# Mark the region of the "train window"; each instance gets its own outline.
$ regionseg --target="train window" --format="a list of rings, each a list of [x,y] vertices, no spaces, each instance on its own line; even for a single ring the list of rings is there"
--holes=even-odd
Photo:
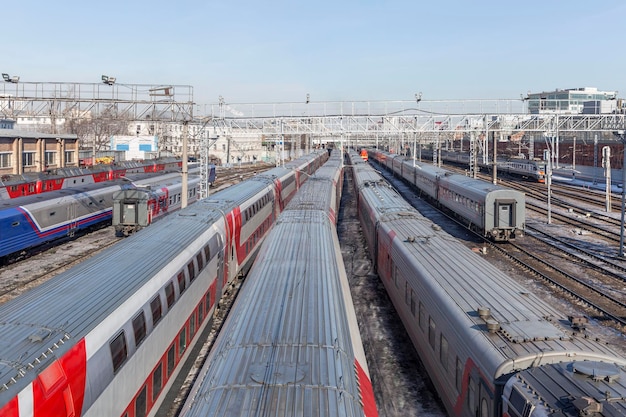
[[[113,366],[114,373],[118,371],[125,361],[128,355],[126,340],[124,331],[121,331],[110,343],[110,349],[112,358]]]
[[[475,393],[475,383],[474,381],[470,376],[469,381],[467,399],[467,404],[468,408],[473,415],[474,410],[475,398],[474,399]]]
[[[207,315],[210,310],[212,305],[211,302],[211,295],[210,291],[206,293],[205,298],[205,302],[206,314],[207,312]]]
[[[159,363],[159,364],[155,370],[152,377],[152,402],[154,402],[158,396],[162,388],[162,363]]]
[[[52,212],[50,212],[49,216],[53,216],[57,213],[54,211]]]
[[[196,331],[196,324],[197,326],[196,319],[196,315],[195,311],[193,312],[190,318],[190,334],[189,332],[190,339],[192,338]]]
[[[135,340],[135,346],[139,346],[146,336],[146,323],[145,316],[142,310],[132,321],[133,328]]]
[[[196,277],[195,268],[193,262],[190,262],[187,266],[190,279],[191,280],[192,280]]]
[[[158,294],[150,303],[152,315],[153,326],[155,326],[161,318],[162,316],[162,308],[160,298]]]
[[[448,354],[448,344],[447,340],[442,333],[440,336],[440,362],[445,370],[448,370],[448,360],[447,362]]]
[[[410,297],[410,307],[412,315],[415,317],[416,311],[416,306],[415,293],[411,288]]]
[[[488,417],[489,415],[489,406],[487,400],[484,398],[481,399],[480,412],[480,416],[483,417]]]
[[[175,294],[174,289],[173,282],[169,282],[166,286],[165,289],[167,304],[169,310],[174,303],[175,301]]]
[[[167,374],[168,378],[171,376],[175,365],[175,344],[172,344],[167,353]]]
[[[14,227],[16,227],[20,225],[20,222],[16,221],[17,222],[12,222],[11,226]]]
[[[204,310],[203,301],[201,300],[199,304],[197,309],[198,315],[198,321],[199,325],[201,325],[203,321],[204,317],[203,312],[204,314]]]
[[[184,274],[182,271],[178,273],[177,278],[178,283],[179,287],[179,295],[180,295],[185,291],[186,287],[186,283],[184,275]]]
[[[208,245],[207,244],[204,248],[204,253],[207,264],[208,264],[211,258],[210,255],[210,249]]]
[[[147,408],[147,387],[144,385],[141,391],[137,397],[135,403],[135,417],[144,417],[146,416]]]
[[[394,281],[396,288],[399,288],[399,283],[400,281],[399,276],[398,269],[395,265],[393,268],[393,275]]]
[[[429,343],[434,351],[435,347],[436,326],[436,325],[433,319],[429,315],[429,332],[428,330]]]
[[[419,324],[422,331],[425,331],[425,310],[424,306],[422,302],[420,302],[419,305]]]
[[[405,302],[408,306],[409,305],[411,297],[411,290],[408,281],[406,281],[405,284]]]
[[[196,255],[196,260],[198,265],[198,269],[199,271],[203,269],[204,268],[204,264],[201,252]]]
[[[457,390],[460,393],[462,390],[462,383],[463,369],[463,365],[461,361],[457,355],[456,360],[456,377],[455,381]]]
[[[179,356],[183,356],[182,355],[186,347],[186,327],[185,329],[184,326],[179,335]]]

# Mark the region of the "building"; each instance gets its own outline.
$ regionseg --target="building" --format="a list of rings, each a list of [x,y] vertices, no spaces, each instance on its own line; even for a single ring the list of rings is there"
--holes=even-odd
[[[110,146],[110,150],[115,151],[126,151],[125,160],[137,160],[152,159],[153,155],[158,152],[158,136],[136,135],[130,135],[126,136],[120,135],[111,136]]]
[[[585,88],[566,89],[562,90],[558,89],[554,91],[537,93],[529,93],[526,99],[528,103],[528,112],[532,114],[605,114],[615,113],[618,109],[617,91],[600,91],[596,88],[592,87],[583,87]]]
[[[0,175],[14,174],[19,175],[28,172],[42,172],[52,169],[78,166],[78,136],[71,134],[52,134],[10,129],[0,129]]]

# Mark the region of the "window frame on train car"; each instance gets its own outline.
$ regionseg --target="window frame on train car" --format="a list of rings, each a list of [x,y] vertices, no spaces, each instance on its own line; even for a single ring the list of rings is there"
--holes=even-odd
[[[208,265],[211,259],[210,253],[211,254],[210,248],[208,243],[207,245],[205,245],[203,249],[204,252],[205,262],[208,267]]]
[[[187,346],[187,337],[186,335],[187,331],[186,326],[183,326],[178,336],[178,358],[182,357]]]
[[[176,342],[172,342],[170,346],[167,351],[166,363],[167,379],[169,379],[172,375],[173,370],[175,369],[176,363]]]
[[[424,305],[422,301],[420,301],[419,304],[419,315],[418,322],[421,329],[424,333],[426,330],[426,310]]]
[[[151,312],[153,329],[155,327],[158,322],[162,319],[163,315],[163,308],[162,303],[160,298],[160,294],[157,294],[150,302],[150,306]],[[155,309],[155,301],[158,302],[158,309]],[[156,313],[158,310],[158,316]]]
[[[429,314],[428,329],[428,337],[429,343],[434,352],[435,348],[436,350],[436,324],[432,316],[430,315]]]
[[[173,281],[169,281],[164,287],[166,299],[167,306],[169,311],[176,301],[175,291]]]
[[[180,271],[177,275],[176,279],[177,279],[178,286],[179,290],[179,297],[183,294],[186,289],[187,285],[186,284],[185,275],[183,271]]]
[[[448,358],[449,344],[446,338],[442,332],[440,335],[440,351],[439,358],[440,362],[444,369],[444,370],[448,371],[449,368],[448,363]]]
[[[198,271],[202,271],[204,268],[204,263],[202,251],[201,251],[196,254],[196,262],[198,266]],[[190,275],[190,281],[192,281],[195,277],[196,276],[192,277]]]
[[[128,347],[124,330],[121,330],[109,343],[109,350],[110,350],[113,369],[114,375],[119,371],[126,361],[128,357]]]
[[[160,361],[152,374],[152,402],[154,403],[160,394],[163,387],[163,363]]]
[[[195,334],[198,326],[196,321],[197,319],[196,311],[194,310],[190,317],[189,324],[190,329],[189,334],[189,339],[191,340]]]
[[[133,331],[135,342],[135,347],[138,347],[145,339],[147,335],[147,326],[146,319],[143,309],[137,314],[132,318]]]
[[[196,278],[197,274],[196,273],[196,269],[194,264],[193,259],[187,264],[187,270],[189,277],[190,281],[191,281]]]
[[[415,292],[411,287],[410,300],[410,310],[414,318],[416,315],[416,303]]]
[[[147,386],[145,383],[137,396],[135,400],[134,409],[134,417],[145,417],[147,414],[147,409],[148,403],[147,399],[148,395],[147,390]]]

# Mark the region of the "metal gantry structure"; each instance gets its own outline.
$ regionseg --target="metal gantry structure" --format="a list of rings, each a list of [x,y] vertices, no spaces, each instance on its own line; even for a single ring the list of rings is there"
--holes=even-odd
[[[149,120],[158,123],[194,124],[208,130],[229,138],[228,145],[236,148],[237,132],[258,132],[258,135],[284,145],[286,137],[307,136],[307,142],[333,142],[341,146],[384,146],[398,150],[409,149],[415,156],[418,145],[429,145],[437,151],[454,138],[464,137],[475,143],[470,148],[487,159],[488,137],[500,138],[520,134],[543,138],[550,148],[560,137],[585,132],[617,132],[626,130],[624,114],[528,114],[526,100],[422,100],[421,94],[415,94],[415,100],[383,101],[321,102],[312,101],[309,93],[303,102],[279,103],[228,103],[220,96],[217,104],[204,105],[204,112],[193,100],[193,87],[182,85],[119,84],[113,77],[103,76],[100,83],[27,82],[8,76],[0,86],[0,117],[14,119],[25,116],[49,117],[54,130],[57,118],[113,118],[130,122]],[[201,134],[202,142],[200,149],[202,182],[201,187],[202,197],[209,194],[208,174],[209,150],[216,139],[216,134]],[[185,133],[184,144],[189,139]]]

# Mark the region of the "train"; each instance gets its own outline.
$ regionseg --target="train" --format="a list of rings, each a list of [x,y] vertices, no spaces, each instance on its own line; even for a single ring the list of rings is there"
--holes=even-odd
[[[542,183],[546,183],[546,166],[547,162],[543,160],[515,158],[511,158],[508,160],[498,164],[498,171],[511,176]]]
[[[90,184],[7,200],[0,204],[0,265],[12,257],[64,237],[72,237],[78,232],[97,227],[112,220],[113,196],[116,192],[175,180],[180,177],[180,173],[167,173],[153,174],[137,173],[126,176],[122,179]]]
[[[336,230],[336,223],[342,187],[342,155],[335,149],[328,162],[311,177],[281,214],[265,241],[206,360],[180,412],[179,417],[238,416],[361,416],[374,417],[378,414]]]
[[[431,164],[419,163],[400,155],[392,154],[372,148],[369,152],[371,158],[419,190],[421,194],[438,205],[452,213],[466,224],[469,228],[494,241],[511,241],[523,235],[525,228],[525,193],[451,172]]]
[[[449,416],[464,417],[624,416],[626,408],[626,358],[581,328],[586,318],[581,316],[565,316],[547,302],[525,288],[415,210],[367,164],[358,163],[359,155],[354,152],[350,154],[355,189],[358,193],[358,214],[374,266]]]
[[[249,268],[260,246],[279,214],[301,186],[329,157],[326,151],[317,151],[231,186],[172,214],[26,293],[0,305],[0,413],[3,417],[98,416],[154,416],[206,326],[212,322],[217,303],[236,277]]]
[[[97,165],[92,168],[60,168],[44,172],[26,173],[21,175],[9,174],[0,175],[0,201],[65,189],[83,186],[90,184],[116,180],[130,174],[166,172],[171,171],[180,171],[182,164],[181,160],[173,158],[165,158],[156,160],[134,161],[124,161],[108,165]]]
[[[360,152],[360,156],[364,161],[368,161],[369,154],[368,153],[367,149],[363,148]]]
[[[497,158],[497,169],[499,175],[505,175],[535,182],[545,183],[546,171],[546,161],[538,159],[508,158]],[[441,150],[441,161],[465,167],[469,167],[469,152],[463,152],[447,150]],[[487,162],[482,162],[486,159],[479,153],[476,158],[478,167],[486,172],[491,172],[493,163],[493,159],[490,157],[486,158]],[[422,158],[432,159],[432,151],[426,150],[422,150]]]
[[[180,176],[163,183],[123,189],[113,193],[112,216],[112,223],[117,237],[126,237],[148,226],[162,216],[182,208],[182,180]],[[200,195],[200,177],[193,176],[188,178],[187,185],[187,203],[191,204],[197,201]]]

